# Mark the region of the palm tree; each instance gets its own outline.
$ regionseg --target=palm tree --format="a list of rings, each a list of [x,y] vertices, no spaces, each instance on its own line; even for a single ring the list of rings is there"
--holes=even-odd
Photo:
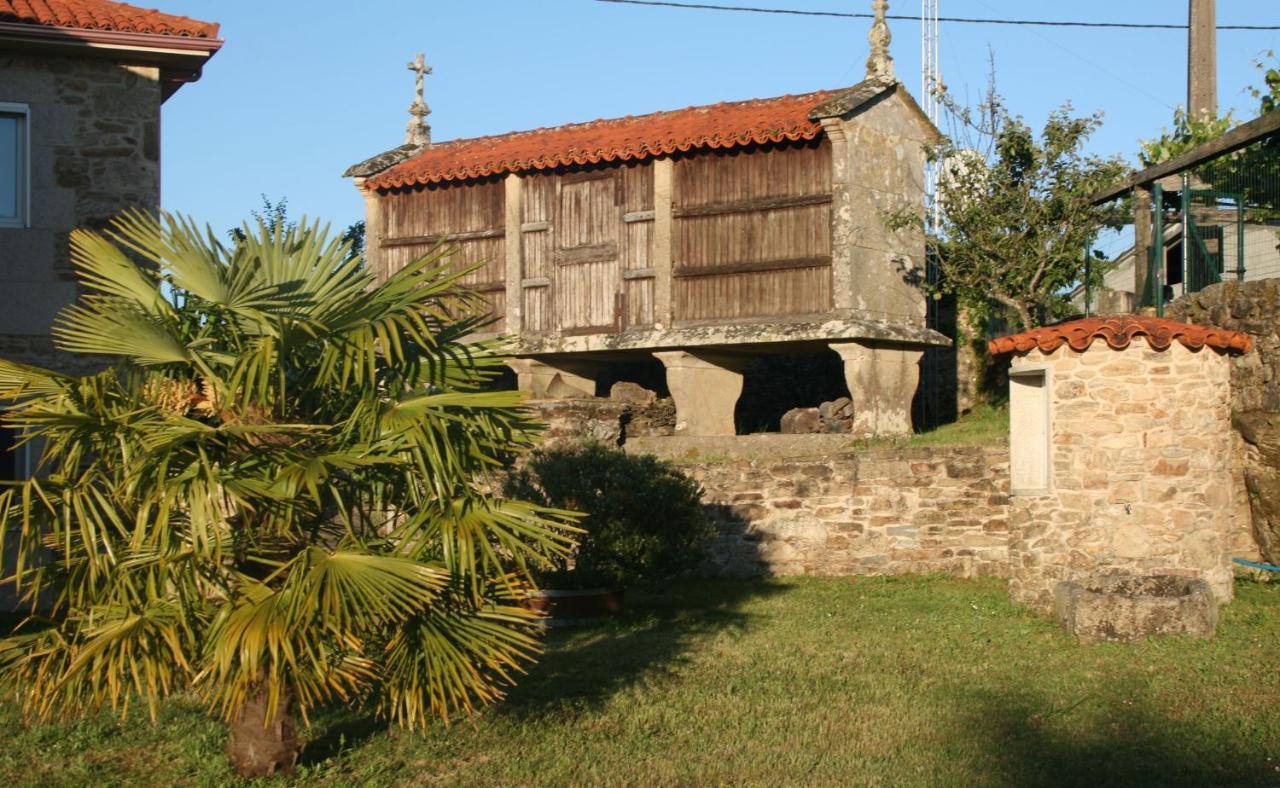
[[[289,771],[300,752],[294,719],[332,702],[366,704],[395,724],[412,728],[493,702],[538,647],[536,619],[519,604],[530,570],[572,548],[571,514],[497,496],[492,472],[530,447],[537,430],[518,408],[519,393],[486,390],[502,360],[495,345],[466,341],[483,320],[437,252],[377,283],[325,228],[252,225],[230,247],[182,217],[131,214],[102,234],[78,231],[72,237],[73,262],[90,294],[62,312],[53,333],[61,350],[104,358],[102,371],[79,378],[0,360],[0,400],[9,406],[6,423],[42,449],[34,478],[0,492],[0,516],[18,567],[11,579],[34,615],[0,646],[0,683],[15,694],[28,718],[81,714],[108,705],[122,715],[138,700],[155,716],[158,702],[175,692],[196,692],[231,726],[227,753],[243,775]]]

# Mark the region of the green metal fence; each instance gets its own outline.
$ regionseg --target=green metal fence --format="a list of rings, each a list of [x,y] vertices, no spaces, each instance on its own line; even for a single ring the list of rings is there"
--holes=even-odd
[[[1241,280],[1280,277],[1280,137],[1273,137],[1160,179],[1151,184],[1150,246],[1146,258],[1146,276],[1135,278],[1139,306],[1154,306],[1160,314],[1166,301],[1228,279]]]

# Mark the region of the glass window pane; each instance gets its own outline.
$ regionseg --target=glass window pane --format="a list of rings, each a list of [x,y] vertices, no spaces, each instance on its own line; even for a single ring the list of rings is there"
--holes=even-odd
[[[13,115],[0,115],[0,218],[15,219],[19,217],[20,186],[20,127],[21,117]]]

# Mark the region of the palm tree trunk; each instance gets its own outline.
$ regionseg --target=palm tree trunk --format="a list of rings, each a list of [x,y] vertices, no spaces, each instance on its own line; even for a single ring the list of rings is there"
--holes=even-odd
[[[231,722],[226,753],[233,767],[241,777],[250,778],[277,775],[289,775],[294,772],[301,749],[291,708],[292,697],[285,692],[280,699],[274,717],[268,721],[266,717],[268,700],[265,687],[246,701],[237,719]]]

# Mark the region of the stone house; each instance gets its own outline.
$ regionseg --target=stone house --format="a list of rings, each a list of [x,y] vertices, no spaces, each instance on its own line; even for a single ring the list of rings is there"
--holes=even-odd
[[[476,268],[462,280],[488,302],[494,332],[513,336],[519,387],[537,398],[596,396],[605,367],[661,363],[676,410],[676,433],[731,436],[746,363],[764,354],[828,351],[838,354],[855,411],[854,430],[862,434],[909,433],[922,351],[948,341],[926,325],[923,241],[886,228],[887,214],[923,210],[923,148],[939,134],[893,73],[884,1],[878,2],[865,81],[848,88],[706,106],[447,142],[431,142],[421,90],[424,63],[409,64],[419,78],[406,143],[347,169],[366,202],[367,261],[384,276],[442,244],[455,248],[454,265]]]
[[[69,262],[69,233],[77,227],[99,227],[126,208],[157,209],[160,199],[161,104],[185,83],[198,80],[204,63],[219,49],[218,25],[106,0],[0,0],[0,285],[4,292],[0,320],[0,356],[64,370],[72,360],[53,351],[49,333],[55,314],[79,295]],[[22,473],[22,458],[2,451],[1,477],[12,478]],[[12,436],[0,435],[4,449],[11,445]]]

